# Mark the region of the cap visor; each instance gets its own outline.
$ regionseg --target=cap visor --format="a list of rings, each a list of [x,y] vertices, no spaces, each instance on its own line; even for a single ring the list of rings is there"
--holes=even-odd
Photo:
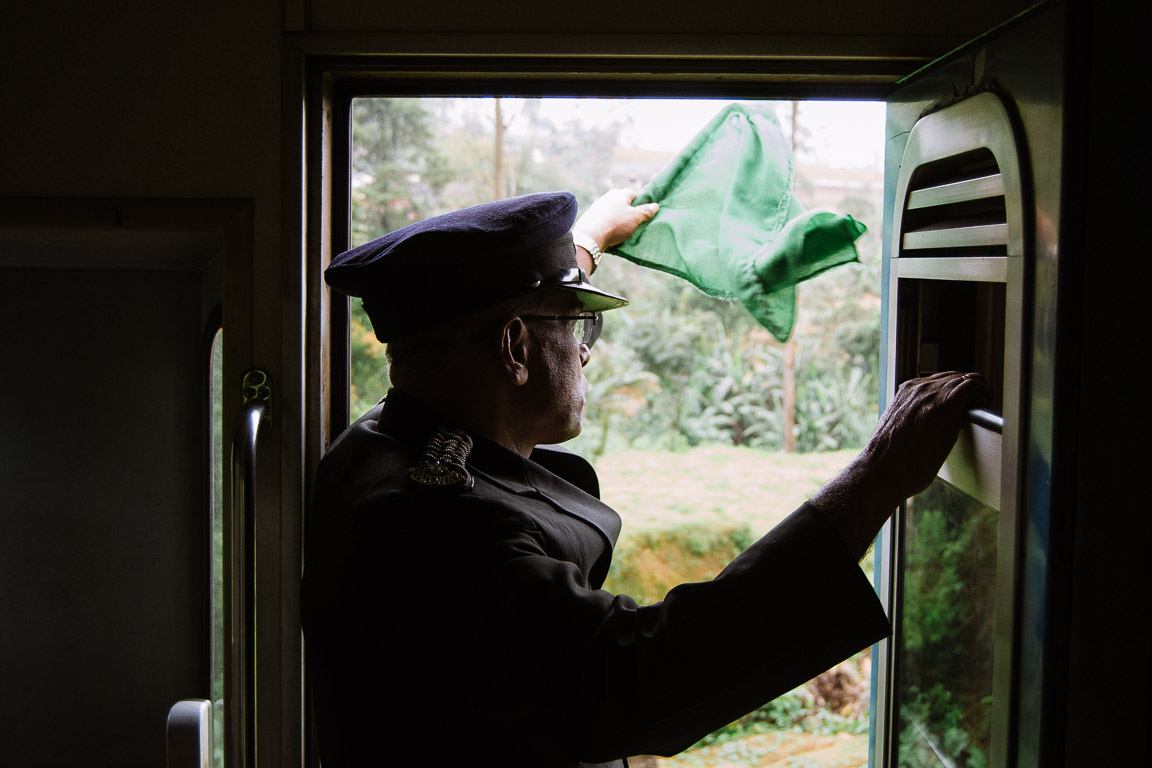
[[[593,286],[586,282],[578,283],[563,283],[552,287],[575,292],[580,302],[582,311],[601,312],[626,306],[630,302],[623,297],[609,293]]]

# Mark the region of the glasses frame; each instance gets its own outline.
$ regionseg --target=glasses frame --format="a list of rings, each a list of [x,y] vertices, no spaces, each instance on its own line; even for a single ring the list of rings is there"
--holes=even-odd
[[[588,311],[573,315],[520,315],[521,320],[585,320],[583,337],[576,337],[579,342],[590,349],[599,337],[603,327],[603,314],[599,312],[592,312]],[[573,335],[575,336],[575,329]]]

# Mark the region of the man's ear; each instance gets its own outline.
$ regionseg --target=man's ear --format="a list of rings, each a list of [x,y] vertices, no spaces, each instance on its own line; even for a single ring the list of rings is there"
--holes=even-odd
[[[528,380],[529,337],[526,325],[521,318],[515,317],[506,323],[502,329],[501,344],[501,366],[515,386],[523,386]]]

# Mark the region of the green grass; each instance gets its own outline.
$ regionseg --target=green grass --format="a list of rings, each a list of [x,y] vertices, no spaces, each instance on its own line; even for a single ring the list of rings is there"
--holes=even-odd
[[[853,451],[789,455],[737,447],[709,446],[683,452],[629,451],[613,454],[598,462],[602,498],[622,515],[623,531],[615,552],[612,569],[605,586],[609,591],[631,595],[643,604],[660,600],[675,584],[712,579],[728,562],[793,511],[855,456]],[[870,577],[872,565],[870,557],[861,565]]]
[[[746,526],[758,537],[788,515],[825,482],[833,477],[855,456],[855,451],[802,454],[783,454],[729,446],[707,446],[683,452],[625,451],[605,456],[597,464],[603,500],[615,508],[623,517],[625,534],[646,530],[676,528],[687,525],[726,528]]]
[[[738,447],[710,446],[681,452],[629,451],[612,454],[598,462],[602,498],[620,513],[624,526],[605,589],[630,595],[643,604],[659,600],[676,584],[712,578],[737,554],[779,522],[849,463],[856,451],[788,455]],[[762,728],[740,731],[739,724],[670,760],[642,756],[629,762],[642,768],[861,768],[868,763],[867,715],[852,723],[851,733],[810,726],[815,716],[806,709],[795,714],[805,725],[764,732]],[[766,708],[802,701],[792,693]],[[867,575],[873,574],[870,555],[861,565]]]

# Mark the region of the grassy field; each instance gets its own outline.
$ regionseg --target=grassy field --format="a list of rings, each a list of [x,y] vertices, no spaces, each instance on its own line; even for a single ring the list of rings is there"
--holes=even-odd
[[[709,446],[681,453],[630,451],[607,456],[597,464],[602,498],[622,515],[624,527],[606,589],[633,595],[643,604],[657,600],[674,584],[711,578],[746,546],[782,520],[852,459],[855,451],[791,455],[731,447]],[[754,735],[688,751],[672,759],[645,757],[629,760],[635,768],[857,768],[867,765],[868,734],[781,731]],[[871,577],[871,556],[861,565]]]
[[[706,446],[681,453],[633,451],[616,453],[598,463],[602,498],[620,513],[624,524],[605,589],[634,596],[641,604],[659,600],[676,584],[710,579],[745,548],[783,519],[853,458],[854,452],[782,454],[728,446]]]
[[[680,453],[636,451],[619,452],[605,457],[596,465],[601,484],[601,497],[622,515],[625,532],[698,524],[720,527],[748,525],[758,537],[789,514],[825,482],[837,474],[855,455],[855,451],[803,454],[782,454],[729,446],[707,446]]]

